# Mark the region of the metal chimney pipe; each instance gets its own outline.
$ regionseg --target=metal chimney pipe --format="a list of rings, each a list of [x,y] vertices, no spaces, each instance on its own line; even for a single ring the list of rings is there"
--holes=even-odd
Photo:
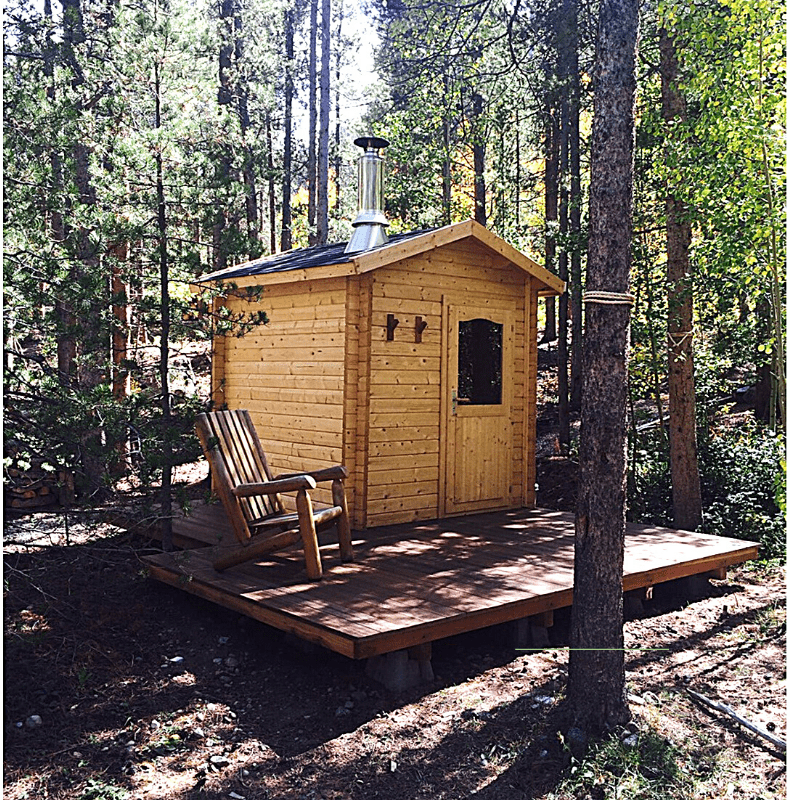
[[[353,223],[354,231],[344,252],[348,254],[368,250],[385,244],[388,240],[385,228],[389,225],[383,211],[384,199],[384,162],[378,150],[388,147],[388,141],[379,137],[362,137],[355,140],[355,144],[365,150],[358,162],[358,214]]]

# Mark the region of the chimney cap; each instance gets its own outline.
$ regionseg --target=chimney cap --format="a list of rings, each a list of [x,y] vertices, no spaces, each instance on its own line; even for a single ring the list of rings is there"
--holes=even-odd
[[[371,136],[357,138],[354,142],[356,145],[366,150],[370,149],[374,149],[376,150],[385,148],[390,144],[387,140],[380,137]]]

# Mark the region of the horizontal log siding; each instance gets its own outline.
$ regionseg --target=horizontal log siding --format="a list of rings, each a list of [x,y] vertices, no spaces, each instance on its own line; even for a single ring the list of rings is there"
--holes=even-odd
[[[261,298],[255,302],[229,297],[228,304],[232,312],[266,311],[269,323],[256,327],[241,338],[229,337],[225,345],[224,394],[229,408],[245,408],[249,410],[274,473],[310,470],[344,463],[343,432],[345,385],[345,358],[347,327],[345,312],[346,279],[332,279],[299,284],[284,284],[265,289]],[[315,501],[330,504],[330,484],[324,484],[315,493]]]
[[[516,310],[513,372],[514,396],[512,407],[513,483],[512,504],[523,504],[525,427],[524,420],[527,409],[527,365],[525,321],[525,276],[479,248],[448,246],[374,271],[371,311],[372,335],[369,374],[371,386],[368,437],[367,523],[369,527],[437,517],[440,491],[439,459],[444,433],[440,427],[441,378],[444,365],[441,358],[443,297],[479,306],[481,301]],[[386,316],[391,312],[399,322],[391,342],[386,341]],[[420,343],[415,343],[415,316],[422,316],[427,324]]]

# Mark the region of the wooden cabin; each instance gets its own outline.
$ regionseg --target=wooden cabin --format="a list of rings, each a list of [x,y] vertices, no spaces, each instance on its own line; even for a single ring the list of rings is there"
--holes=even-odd
[[[230,292],[221,300],[233,313],[264,311],[269,321],[241,336],[218,337],[213,343],[212,394],[216,407],[248,408],[275,473],[344,464],[349,472],[346,490],[355,529],[483,511],[535,505],[535,463],[537,375],[537,299],[563,291],[563,282],[475,221],[470,220],[437,229],[390,237],[384,246],[348,255],[344,243],[290,251],[215,273],[200,280],[234,283],[239,290],[261,287],[259,299],[247,299],[243,291]]]

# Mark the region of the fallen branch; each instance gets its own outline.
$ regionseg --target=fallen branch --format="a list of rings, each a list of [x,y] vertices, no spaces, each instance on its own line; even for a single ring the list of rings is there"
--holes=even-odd
[[[781,739],[762,729],[753,723],[738,714],[725,704],[713,701],[701,694],[690,689],[685,689],[690,697],[703,704],[728,715],[750,731],[764,738],[780,750],[785,753],[786,749],[786,742]]]

